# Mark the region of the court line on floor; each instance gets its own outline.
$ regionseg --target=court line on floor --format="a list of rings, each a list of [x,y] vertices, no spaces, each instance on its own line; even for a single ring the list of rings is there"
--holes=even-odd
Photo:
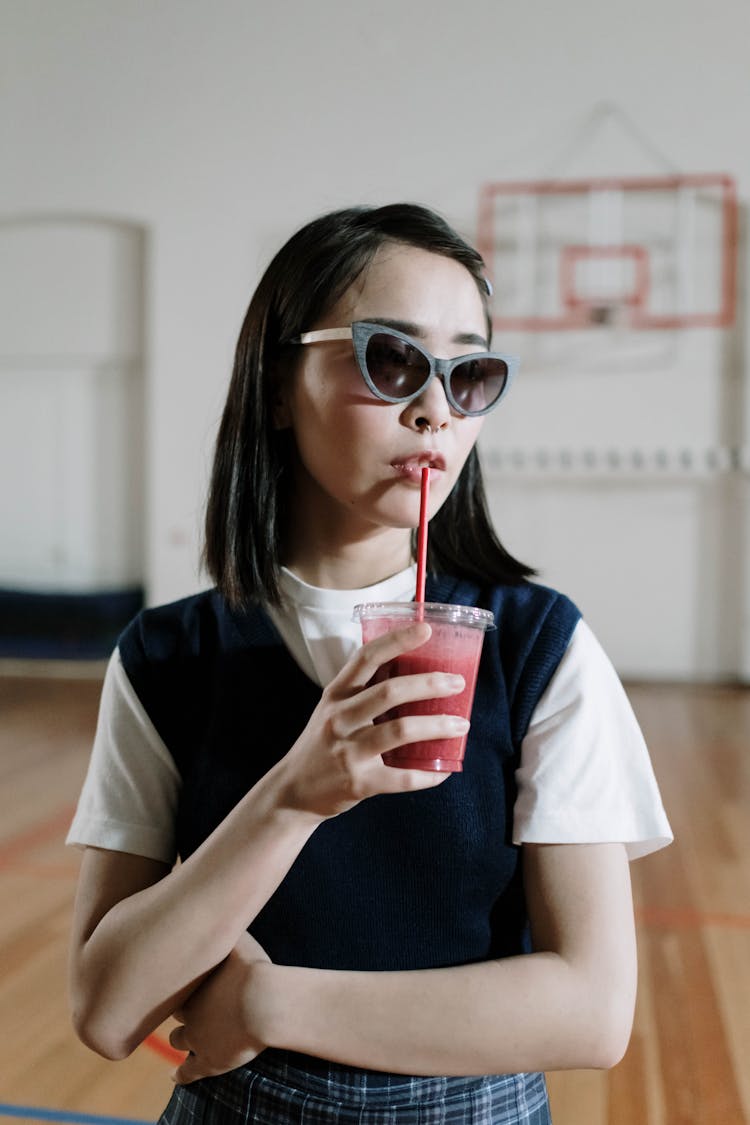
[[[35,1107],[0,1103],[0,1117],[29,1118],[41,1121],[65,1122],[74,1125],[153,1125],[150,1122],[140,1119],[91,1114],[64,1110],[57,1110],[44,1107]]]
[[[678,929],[712,927],[746,930],[750,928],[750,915],[710,912],[703,912],[688,908],[679,908],[640,906],[635,911],[636,922],[640,925],[665,929]]]
[[[178,1065],[183,1062],[186,1056],[186,1052],[179,1051],[171,1046],[168,1042],[155,1033],[152,1033],[145,1038],[142,1045],[146,1047],[166,1059],[171,1063]]]

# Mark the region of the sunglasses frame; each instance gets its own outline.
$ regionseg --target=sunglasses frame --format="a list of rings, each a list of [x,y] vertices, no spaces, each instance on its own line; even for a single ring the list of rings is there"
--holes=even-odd
[[[376,322],[356,321],[348,328],[321,329],[303,333],[293,342],[301,345],[330,341],[351,339],[359,368],[367,386],[376,398],[392,404],[407,404],[421,396],[436,375],[441,379],[447,400],[455,412],[466,417],[477,417],[487,414],[496,407],[507,393],[520,366],[520,357],[489,351],[469,353],[449,359],[443,359],[433,356],[418,340],[396,329]],[[369,340],[376,334],[391,335],[413,347],[429,362],[429,373],[421,387],[411,394],[403,397],[388,396],[376,387],[367,369],[366,353]],[[499,360],[505,363],[508,372],[505,386],[492,404],[479,411],[466,411],[456,401],[451,390],[450,377],[455,368],[468,361],[487,358]]]

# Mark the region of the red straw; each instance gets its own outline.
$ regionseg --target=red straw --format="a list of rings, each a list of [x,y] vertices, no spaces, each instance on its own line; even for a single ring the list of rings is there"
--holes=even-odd
[[[419,603],[424,603],[425,597],[426,564],[427,546],[428,503],[429,495],[429,467],[422,467],[421,475],[420,512],[417,543],[417,566],[416,595],[415,600]]]

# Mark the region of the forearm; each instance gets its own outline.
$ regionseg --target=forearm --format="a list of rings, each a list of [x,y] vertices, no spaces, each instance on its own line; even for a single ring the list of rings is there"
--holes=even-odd
[[[524,886],[535,953],[451,968],[410,972],[330,972],[262,965],[257,968],[259,1010],[269,1026],[259,1036],[263,1041],[350,1064],[404,1073],[439,1074],[506,1073],[526,1070],[613,1066],[626,1048],[631,1029],[636,987],[636,948],[628,865],[622,844],[524,847]]]
[[[197,983],[229,954],[240,936],[277,888],[320,820],[285,807],[282,798],[283,775],[276,769],[261,780],[194,854],[155,884],[128,895],[113,905],[83,942],[72,966],[74,1021],[83,1038],[102,1053],[120,1056],[128,1053],[188,996]]]
[[[269,1043],[351,1065],[410,1074],[480,1074],[614,1065],[626,1048],[632,1017],[632,996],[627,986],[622,990],[616,981],[598,980],[555,953],[539,953],[447,969],[412,972],[338,972],[262,966],[274,998],[267,1010]]]

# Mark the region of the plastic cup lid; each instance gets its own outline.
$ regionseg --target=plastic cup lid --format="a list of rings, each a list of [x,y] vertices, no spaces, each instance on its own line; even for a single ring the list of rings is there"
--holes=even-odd
[[[462,625],[487,630],[495,628],[493,612],[476,607],[456,604],[436,603],[419,603],[413,602],[390,602],[363,603],[355,606],[352,619],[356,621],[367,619],[389,617],[403,618],[404,622],[415,620],[421,617],[429,622]]]

